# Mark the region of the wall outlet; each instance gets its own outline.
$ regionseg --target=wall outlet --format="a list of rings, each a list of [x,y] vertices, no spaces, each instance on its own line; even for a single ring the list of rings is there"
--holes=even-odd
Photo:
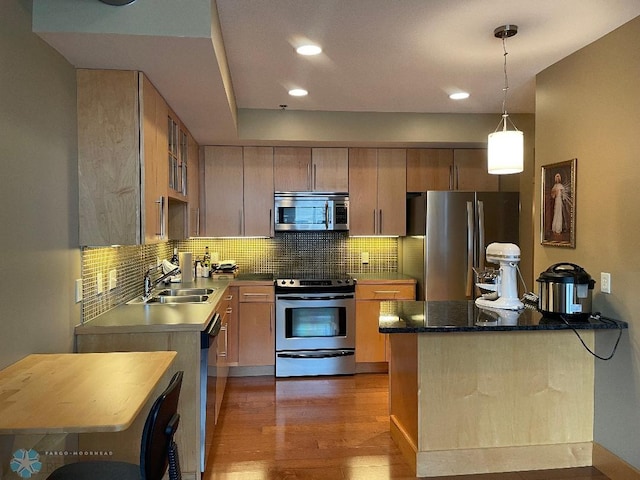
[[[75,302],[78,303],[83,300],[83,296],[82,285],[83,287],[82,279],[76,279],[75,282]]]
[[[600,289],[602,293],[605,293],[610,294],[611,292],[611,273],[601,272],[600,285]]]
[[[369,262],[369,252],[362,252],[361,255],[361,263],[364,264],[368,264]]]
[[[116,288],[117,284],[117,273],[116,269],[113,269],[109,271],[109,281],[108,279],[109,286],[109,290],[112,290]]]
[[[96,275],[96,281],[97,293],[100,294],[103,292],[103,279],[102,272],[98,272]]]

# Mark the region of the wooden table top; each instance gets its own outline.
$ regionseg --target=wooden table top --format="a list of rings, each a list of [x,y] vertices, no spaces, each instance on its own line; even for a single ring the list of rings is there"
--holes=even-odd
[[[130,426],[149,399],[156,386],[178,354],[171,351],[151,352],[125,352],[70,354],[33,354],[0,371],[0,434],[111,432],[124,430]]]

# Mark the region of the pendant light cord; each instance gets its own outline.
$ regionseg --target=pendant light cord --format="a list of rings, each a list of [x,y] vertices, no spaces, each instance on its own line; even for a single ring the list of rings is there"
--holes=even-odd
[[[503,116],[505,119],[505,124],[508,116],[506,109],[507,94],[509,87],[508,83],[507,64],[507,57],[508,53],[506,49],[506,36],[502,36],[502,41],[504,56],[504,61],[503,65],[504,73],[503,101],[502,108]]]

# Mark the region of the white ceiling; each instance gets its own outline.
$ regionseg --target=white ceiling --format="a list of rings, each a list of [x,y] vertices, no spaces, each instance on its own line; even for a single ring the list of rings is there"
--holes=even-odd
[[[164,36],[158,39],[172,55],[161,55],[153,49],[153,38],[127,35],[83,35],[60,32],[37,32],[78,67],[135,68],[145,71],[201,144],[218,143],[223,135],[235,135],[235,114],[220,110],[234,108],[227,95],[233,93],[238,109],[278,109],[282,103],[295,110],[451,113],[497,113],[501,111],[503,76],[503,43],[493,35],[494,28],[507,23],[519,25],[519,34],[506,40],[509,81],[507,108],[510,113],[534,113],[534,76],[547,67],[599,38],[640,14],[640,0],[245,0],[216,0],[232,88],[224,85],[225,64],[219,51],[194,39]],[[300,57],[293,49],[306,39],[323,46],[323,53],[316,57]],[[459,89],[471,93],[469,100],[453,102],[447,95]],[[293,87],[306,88],[310,95],[300,98],[290,97],[286,92]],[[131,6],[99,8],[120,9],[141,8],[156,0],[138,0]],[[177,57],[186,75],[177,74],[173,66]]]

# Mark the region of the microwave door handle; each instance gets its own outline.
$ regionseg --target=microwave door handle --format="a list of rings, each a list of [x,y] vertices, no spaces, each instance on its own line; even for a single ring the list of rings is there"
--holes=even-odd
[[[330,220],[329,207],[329,203],[327,200],[325,203],[325,227],[328,231],[329,227]]]

